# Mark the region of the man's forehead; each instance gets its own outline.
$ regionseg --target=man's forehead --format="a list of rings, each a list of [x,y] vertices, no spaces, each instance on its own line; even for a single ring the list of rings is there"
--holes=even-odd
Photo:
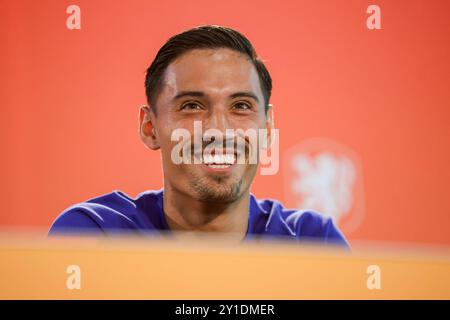
[[[176,95],[178,91],[200,90],[212,94],[227,94],[236,91],[252,91],[257,95],[262,95],[259,78],[255,68],[246,56],[230,49],[198,49],[189,51],[170,64],[166,70],[163,85],[163,91],[170,95]]]

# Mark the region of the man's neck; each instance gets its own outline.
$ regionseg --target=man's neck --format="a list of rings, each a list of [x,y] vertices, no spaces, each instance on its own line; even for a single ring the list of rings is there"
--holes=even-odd
[[[193,232],[197,234],[203,233],[211,234],[224,235],[241,239],[245,237],[248,225],[249,205],[249,191],[244,192],[237,200],[229,203],[222,203],[202,201],[198,200],[180,192],[170,187],[165,187],[163,195],[163,200],[164,214],[169,228],[174,231],[185,231],[185,233]]]

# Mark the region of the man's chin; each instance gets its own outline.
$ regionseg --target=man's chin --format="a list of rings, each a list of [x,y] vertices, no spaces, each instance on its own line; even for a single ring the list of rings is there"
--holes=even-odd
[[[233,183],[226,182],[218,178],[213,180],[215,181],[201,183],[193,185],[195,192],[198,196],[199,200],[207,202],[224,203],[228,203],[236,201],[241,195],[241,181]]]

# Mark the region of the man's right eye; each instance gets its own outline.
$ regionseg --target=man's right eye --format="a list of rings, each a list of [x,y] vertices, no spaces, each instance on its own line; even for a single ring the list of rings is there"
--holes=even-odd
[[[199,104],[195,103],[188,103],[184,104],[181,108],[181,110],[192,111],[201,110],[202,108]]]

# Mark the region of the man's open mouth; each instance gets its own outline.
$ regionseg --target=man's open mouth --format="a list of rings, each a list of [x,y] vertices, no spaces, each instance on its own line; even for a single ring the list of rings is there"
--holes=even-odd
[[[214,169],[224,169],[228,168],[234,164],[236,163],[236,158],[235,154],[223,154],[221,155],[205,155],[204,154],[202,163],[207,166]]]
[[[245,152],[241,152],[238,150],[228,149],[224,149],[218,152],[217,154],[216,150],[211,150],[211,152],[207,152],[199,153],[195,154],[195,160],[194,164],[200,164],[206,169],[212,172],[220,173],[229,173],[233,166],[240,163],[245,163]]]

